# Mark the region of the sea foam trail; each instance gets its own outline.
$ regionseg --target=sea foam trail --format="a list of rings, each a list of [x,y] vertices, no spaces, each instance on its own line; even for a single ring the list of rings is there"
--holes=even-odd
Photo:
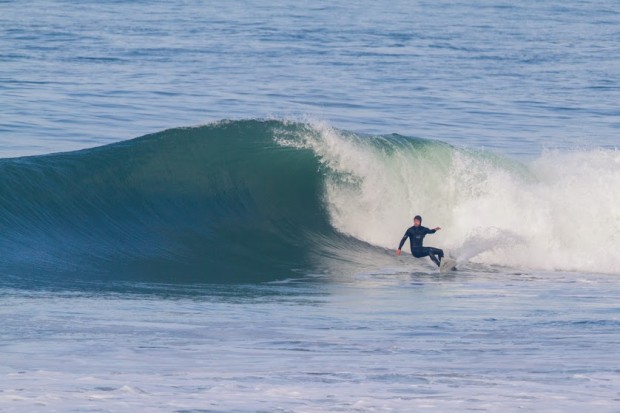
[[[167,282],[259,282],[317,273],[344,274],[399,266],[392,253],[414,214],[422,214],[426,225],[443,227],[442,231],[427,238],[427,244],[451,250],[458,260],[522,268],[620,273],[620,181],[620,151],[598,149],[568,152],[547,152],[535,161],[525,165],[484,151],[457,148],[441,142],[395,135],[369,136],[333,129],[326,124],[250,120],[219,122],[195,128],[178,128],[107,146],[60,154],[0,160],[0,257],[0,273],[21,277],[119,280]],[[408,269],[422,267],[425,260],[411,260]]]
[[[325,197],[332,223],[338,230],[371,244],[393,249],[415,214],[423,214],[425,225],[444,227],[437,235],[427,237],[426,243],[451,249],[460,261],[473,260],[482,263],[522,268],[620,273],[620,185],[620,151],[605,149],[576,150],[568,152],[548,151],[532,162],[524,165],[488,152],[453,147],[441,142],[416,139],[396,135],[382,136],[361,136],[333,129],[322,123],[312,126],[317,133],[307,133],[301,146],[312,148],[326,169]]]

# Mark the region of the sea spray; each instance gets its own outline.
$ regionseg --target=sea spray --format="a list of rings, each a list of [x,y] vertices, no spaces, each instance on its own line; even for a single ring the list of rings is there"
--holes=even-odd
[[[473,230],[470,235],[466,238],[461,247],[450,251],[450,256],[454,258],[460,266],[464,264],[483,253],[491,253],[497,250],[507,248],[511,248],[524,243],[524,239],[513,233],[495,228],[479,228]]]

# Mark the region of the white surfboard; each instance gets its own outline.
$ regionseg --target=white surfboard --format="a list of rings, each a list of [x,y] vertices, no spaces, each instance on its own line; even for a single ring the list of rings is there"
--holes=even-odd
[[[440,272],[443,273],[451,271],[456,270],[456,266],[457,264],[456,260],[446,257],[444,257],[441,261],[439,269]]]

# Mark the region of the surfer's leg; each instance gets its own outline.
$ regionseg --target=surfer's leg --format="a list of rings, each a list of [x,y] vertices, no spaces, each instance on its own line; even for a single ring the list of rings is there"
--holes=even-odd
[[[440,266],[440,262],[438,258],[433,254],[429,252],[429,256],[432,261],[439,267]]]
[[[420,258],[425,257],[429,255],[429,248],[425,247],[414,247],[414,248],[412,251],[412,255],[417,258]]]
[[[440,262],[443,258],[444,255],[443,250],[437,248],[429,247],[428,248],[428,254],[432,261],[438,266],[440,266]]]

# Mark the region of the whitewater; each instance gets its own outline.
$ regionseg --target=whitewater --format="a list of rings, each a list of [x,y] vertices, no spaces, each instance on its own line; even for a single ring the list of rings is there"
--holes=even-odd
[[[547,151],[535,160],[524,164],[483,151],[454,147],[441,142],[406,138],[399,136],[362,137],[337,131],[325,125],[318,125],[298,142],[294,140],[284,144],[311,147],[327,170],[326,198],[332,223],[338,230],[371,244],[391,249],[403,227],[403,212],[407,218],[423,212],[425,220],[449,228],[435,237],[438,243],[452,250],[457,259],[464,261],[477,257],[476,262],[521,268],[618,273],[620,269],[620,256],[614,252],[620,248],[620,192],[609,189],[620,188],[620,152],[615,149],[572,150],[567,152]]]
[[[257,1],[8,1],[0,2],[0,412],[8,412],[340,412],[620,412],[620,262],[619,13],[611,3],[542,1],[416,2],[409,1],[304,3],[278,0]],[[441,275],[429,259],[394,254],[399,241],[418,213],[426,226],[443,228],[425,239],[425,245],[441,248],[458,261],[458,271]]]

